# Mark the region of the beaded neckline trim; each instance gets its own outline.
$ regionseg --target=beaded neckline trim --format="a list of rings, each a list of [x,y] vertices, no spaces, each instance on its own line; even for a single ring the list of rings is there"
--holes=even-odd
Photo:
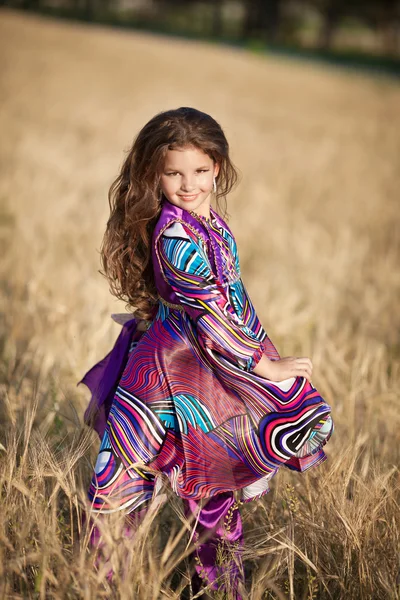
[[[215,217],[211,211],[210,209],[210,217],[207,217],[199,214],[194,211],[190,210],[189,213],[190,214],[196,219],[202,221],[206,221],[210,223],[216,220]]]
[[[178,304],[171,303],[165,300],[159,295],[158,294],[158,298],[161,303],[166,306],[170,308],[179,310],[183,312],[185,311],[184,307],[182,305]]]

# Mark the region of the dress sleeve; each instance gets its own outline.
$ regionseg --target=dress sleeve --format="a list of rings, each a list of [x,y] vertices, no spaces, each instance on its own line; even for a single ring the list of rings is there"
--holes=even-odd
[[[220,284],[213,274],[207,254],[195,237],[180,224],[173,224],[161,235],[159,243],[159,256],[165,279],[178,297],[186,312],[196,324],[200,341],[206,348],[213,350],[234,361],[244,370],[251,371],[258,363],[265,349],[263,341],[243,321],[235,311],[229,299],[227,287]]]

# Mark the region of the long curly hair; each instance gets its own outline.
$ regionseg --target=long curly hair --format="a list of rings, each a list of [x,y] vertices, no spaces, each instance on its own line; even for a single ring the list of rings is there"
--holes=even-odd
[[[154,229],[161,211],[160,177],[162,172],[167,151],[192,147],[200,149],[221,166],[217,177],[216,208],[222,217],[226,217],[226,196],[237,182],[238,174],[229,157],[229,146],[221,126],[209,115],[193,108],[181,107],[180,108],[158,113],[140,130],[124,161],[119,175],[112,183],[108,193],[110,215],[100,249],[101,263],[104,271],[98,271],[109,280],[111,294],[126,302],[127,310],[134,311],[137,318],[150,320],[154,313],[157,297],[151,254],[151,242]],[[225,204],[221,211],[220,199]]]

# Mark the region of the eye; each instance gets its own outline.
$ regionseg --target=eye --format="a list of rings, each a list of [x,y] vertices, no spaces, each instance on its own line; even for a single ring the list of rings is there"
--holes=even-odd
[[[166,174],[169,176],[172,175],[176,175],[179,173],[175,172],[170,172]]]
[[[208,169],[199,169],[198,172],[202,173],[207,172],[210,170]]]

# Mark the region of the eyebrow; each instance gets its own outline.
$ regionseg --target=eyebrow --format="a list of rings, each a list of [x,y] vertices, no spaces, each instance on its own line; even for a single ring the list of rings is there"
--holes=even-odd
[[[177,171],[180,170],[172,167],[171,167],[167,167],[163,170],[168,171]],[[195,168],[197,169],[194,170],[205,169],[209,169],[209,166],[205,165]]]

